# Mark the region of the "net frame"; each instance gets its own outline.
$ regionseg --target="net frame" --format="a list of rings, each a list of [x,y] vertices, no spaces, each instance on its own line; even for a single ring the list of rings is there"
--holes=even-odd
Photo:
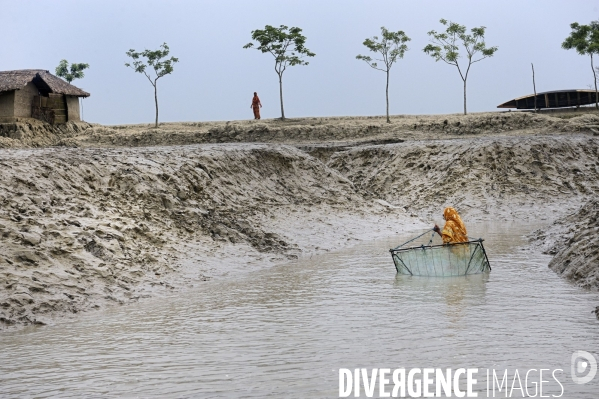
[[[489,272],[492,270],[483,243],[484,239],[480,239],[459,243],[452,243],[437,245],[424,245],[405,248],[396,247],[390,250],[391,256],[397,271],[400,274],[423,276],[435,276],[439,277],[450,276],[457,276]]]

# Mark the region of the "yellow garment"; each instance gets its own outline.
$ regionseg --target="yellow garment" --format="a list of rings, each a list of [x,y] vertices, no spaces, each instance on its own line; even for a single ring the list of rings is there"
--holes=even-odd
[[[446,222],[441,234],[442,236],[443,243],[452,243],[467,242],[468,240],[466,228],[459,215],[455,209],[451,207],[447,207],[444,211],[444,215]]]

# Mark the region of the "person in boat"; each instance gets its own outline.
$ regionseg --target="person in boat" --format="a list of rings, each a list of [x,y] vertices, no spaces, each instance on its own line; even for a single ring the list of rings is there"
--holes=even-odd
[[[436,223],[433,230],[441,236],[444,244],[466,242],[468,241],[467,232],[466,228],[457,211],[452,207],[446,207],[443,216],[446,222],[442,231]]]

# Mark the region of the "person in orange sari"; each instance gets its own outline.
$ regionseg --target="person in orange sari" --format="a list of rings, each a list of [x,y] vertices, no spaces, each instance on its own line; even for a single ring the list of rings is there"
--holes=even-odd
[[[255,93],[254,91],[254,96],[252,100],[251,108],[253,109],[254,117],[254,119],[258,119],[257,120],[261,119],[260,116],[260,109],[262,105],[259,98],[256,91]]]
[[[444,210],[444,214],[443,216],[446,222],[442,231],[436,223],[433,230],[441,236],[444,244],[466,242],[468,241],[467,232],[466,228],[457,211],[452,207],[448,207]]]

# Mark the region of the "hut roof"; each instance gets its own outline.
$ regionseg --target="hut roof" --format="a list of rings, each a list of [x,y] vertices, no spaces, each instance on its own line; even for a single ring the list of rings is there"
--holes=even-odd
[[[82,97],[89,97],[90,94],[82,90],[51,74],[47,70],[35,69],[25,69],[27,70],[0,71],[0,92],[16,90],[19,90],[29,83],[33,81],[38,87],[42,86],[47,91],[51,93],[61,94]]]

